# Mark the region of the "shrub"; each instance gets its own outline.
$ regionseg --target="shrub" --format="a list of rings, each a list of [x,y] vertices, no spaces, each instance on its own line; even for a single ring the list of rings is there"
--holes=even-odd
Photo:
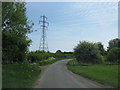
[[[80,62],[85,63],[100,63],[101,61],[100,53],[97,46],[95,44],[84,41],[82,42],[81,42],[77,45],[78,46],[74,48],[74,54],[76,59],[80,64]]]
[[[113,39],[109,41],[108,53],[109,51],[110,50],[113,48],[116,47],[120,48],[120,39],[118,38],[114,39]]]
[[[31,62],[33,63],[34,62],[45,60],[46,60],[51,57],[56,58],[54,59],[65,58],[70,58],[74,55],[70,54],[56,53],[42,52],[36,51],[38,52],[31,52],[27,55],[27,59]]]
[[[33,52],[29,53],[27,57],[30,62],[34,62],[44,60],[49,58],[50,54],[46,53],[38,53]]]
[[[120,53],[120,48],[116,47],[115,47],[111,49],[110,50],[108,53],[107,57],[107,61],[114,62],[118,62],[120,59],[119,57]]]

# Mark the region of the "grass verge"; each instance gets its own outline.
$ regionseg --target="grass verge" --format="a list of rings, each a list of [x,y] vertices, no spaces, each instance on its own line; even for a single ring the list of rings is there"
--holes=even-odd
[[[41,71],[39,65],[35,64],[25,63],[17,63],[15,64],[10,64],[2,65],[2,88],[30,88],[31,85],[32,87],[32,85],[37,78],[38,74],[39,75]]]
[[[113,86],[114,87],[118,87],[118,65],[81,65],[77,64],[75,60],[71,60],[73,61],[69,61],[67,65],[67,68],[73,72],[75,73],[86,77],[101,83],[103,84],[107,84]]]

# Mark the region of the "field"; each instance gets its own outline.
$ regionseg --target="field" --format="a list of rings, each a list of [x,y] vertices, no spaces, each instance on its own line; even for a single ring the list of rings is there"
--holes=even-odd
[[[110,85],[114,87],[118,87],[118,65],[79,65],[75,63],[75,59],[74,61],[69,61],[67,65],[68,69],[75,73],[91,79],[101,83],[104,84]]]

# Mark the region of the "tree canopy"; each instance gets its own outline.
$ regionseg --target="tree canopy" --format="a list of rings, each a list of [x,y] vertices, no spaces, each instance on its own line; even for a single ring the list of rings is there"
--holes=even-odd
[[[77,60],[77,61],[81,63],[81,62],[86,63],[99,63],[100,53],[97,46],[94,44],[89,42],[83,41],[84,42],[80,42],[74,49],[74,54]]]
[[[96,45],[97,45],[101,55],[104,56],[107,54],[107,53],[104,48],[103,44],[100,42],[96,43]]]
[[[26,3],[24,2],[3,2],[2,5],[2,43],[3,41],[2,45],[2,49],[3,55],[2,54],[3,62],[3,63],[10,62],[22,61],[25,60],[26,55],[28,48],[27,48],[29,45],[31,41],[31,39],[30,41],[26,35],[27,33],[31,33],[32,32],[32,28],[33,24],[31,21],[29,21],[26,15],[26,6],[25,8]]]
[[[116,47],[120,48],[120,39],[118,38],[114,39],[113,39],[109,41],[109,44],[108,51],[113,48]]]
[[[56,53],[62,53],[62,51],[61,50],[57,50]]]
[[[114,39],[113,39],[109,41],[109,44],[107,54],[107,61],[114,62],[119,62],[120,60],[120,56],[119,58],[120,54],[120,39],[118,38]]]

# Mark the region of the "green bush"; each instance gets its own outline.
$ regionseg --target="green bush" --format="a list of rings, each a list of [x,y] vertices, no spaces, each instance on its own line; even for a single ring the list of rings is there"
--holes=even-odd
[[[8,31],[4,31],[2,34],[2,38],[3,36],[2,41],[3,39],[2,48],[2,53],[3,51],[2,57],[3,63],[10,63],[24,61],[26,57],[26,53],[28,48],[27,47],[29,44],[30,40],[26,40],[26,37],[24,37],[21,35],[16,35],[15,33],[11,33]]]
[[[114,39],[113,39],[109,41],[108,53],[112,48],[116,47],[120,48],[120,39],[118,38]]]
[[[100,42],[96,43],[95,44],[97,45],[98,49],[99,50],[101,55],[104,56],[106,56],[107,53],[105,49],[104,48],[103,44]]]
[[[72,60],[68,62],[67,65],[73,66],[80,65],[76,60]]]
[[[102,56],[102,54],[100,57],[100,61],[101,63],[105,63],[106,60],[106,56]]]
[[[55,59],[64,58],[70,58],[74,55],[70,54],[68,54],[56,53],[42,52],[37,52],[39,51],[35,52],[32,52],[28,53],[27,58],[29,61],[29,62],[33,62],[31,63],[39,61],[46,60],[51,57],[54,57]]]
[[[74,54],[76,59],[79,63],[83,62],[81,63],[101,63],[101,56],[99,51],[97,45],[89,42],[83,41],[84,42],[80,42],[77,46],[77,47],[74,48]]]
[[[28,54],[27,57],[30,62],[34,62],[44,60],[49,58],[50,56],[50,54],[46,53],[38,53],[32,52]]]
[[[107,61],[114,62],[118,62],[120,59],[119,54],[120,56],[120,48],[116,47],[115,47],[111,49],[110,49],[107,56]]]

